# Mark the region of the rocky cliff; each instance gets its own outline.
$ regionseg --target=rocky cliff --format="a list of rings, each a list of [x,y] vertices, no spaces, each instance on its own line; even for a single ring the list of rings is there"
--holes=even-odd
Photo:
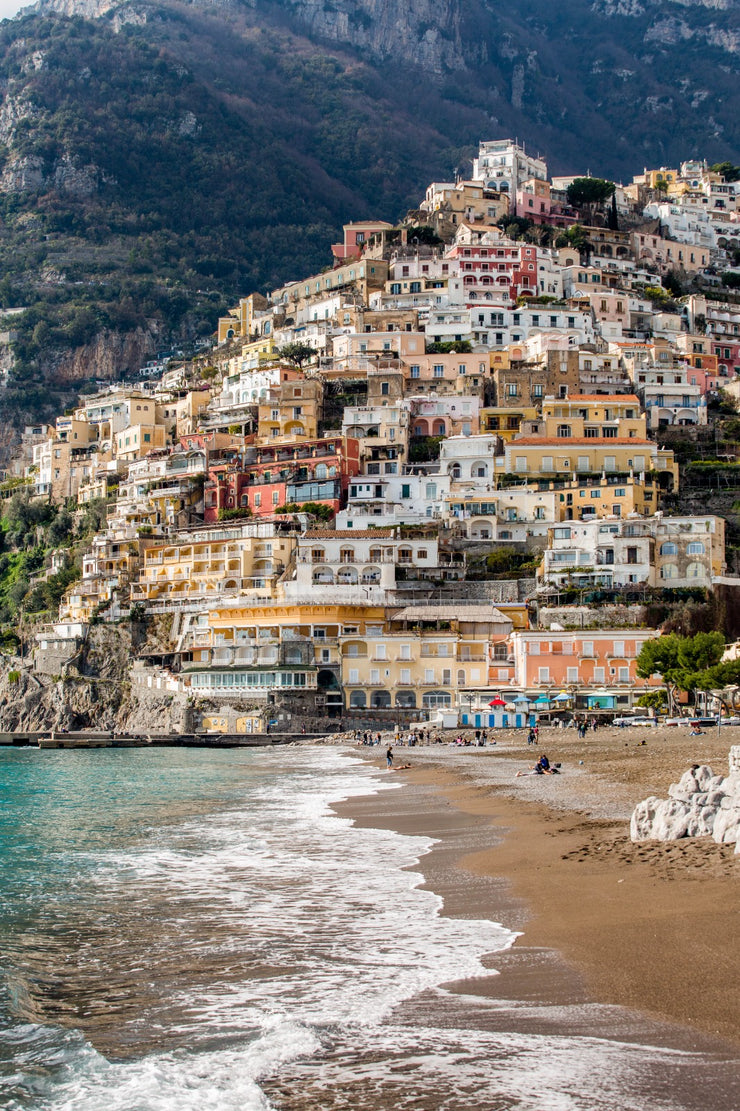
[[[0,672],[0,732],[32,730],[111,730],[136,734],[180,732],[187,728],[188,701],[185,695],[148,689],[143,683],[132,682],[132,665],[136,650],[136,641],[141,639],[128,623],[92,626],[78,652],[60,668],[61,674],[49,674],[35,669],[31,660],[14,657],[3,657]]]

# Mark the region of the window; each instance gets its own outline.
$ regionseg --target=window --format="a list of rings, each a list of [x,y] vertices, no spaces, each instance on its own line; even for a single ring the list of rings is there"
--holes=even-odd
[[[627,547],[627,564],[638,564],[638,547]]]
[[[692,562],[688,564],[686,571],[686,577],[690,579],[693,578],[700,579],[705,577],[706,571],[703,565],[697,562]]]
[[[567,682],[570,684],[577,683],[579,678],[578,669],[577,667],[567,667]]]
[[[435,364],[433,367],[433,374],[434,378],[442,378],[444,374],[444,369],[443,365],[439,364]]]
[[[625,642],[621,641],[613,641],[613,656],[618,658],[619,657],[624,657],[625,651]]]
[[[418,379],[420,376],[420,369],[419,365],[412,365],[410,369],[410,375],[412,379]]]
[[[678,549],[676,544],[672,542],[666,542],[661,545],[660,550],[660,555],[670,555],[674,556],[678,554]]]
[[[559,425],[557,429],[557,434],[558,438],[571,438],[571,427],[567,425]]]
[[[626,683],[630,681],[629,666],[622,666],[618,668],[618,679],[620,683]]]
[[[410,499],[410,484],[402,484],[401,489],[401,499]]]
[[[400,671],[400,682],[405,685],[411,684],[411,670],[408,668],[401,668]]]
[[[550,671],[549,667],[539,667],[538,672],[538,679],[539,683],[549,683],[550,679]]]
[[[594,657],[594,642],[588,641],[583,641],[582,643],[581,650],[583,657]]]
[[[705,555],[705,547],[703,543],[699,541],[692,541],[687,546],[687,554],[692,555]]]
[[[671,579],[678,578],[678,569],[676,565],[671,563],[667,563],[662,566],[660,573],[660,577],[667,580]]]
[[[594,667],[593,677],[595,682],[603,683],[605,680],[605,671],[604,667]]]

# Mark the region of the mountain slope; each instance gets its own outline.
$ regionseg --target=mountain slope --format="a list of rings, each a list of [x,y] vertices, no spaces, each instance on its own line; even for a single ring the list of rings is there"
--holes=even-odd
[[[226,302],[253,288],[265,289],[330,262],[327,247],[345,220],[372,215],[392,220],[417,201],[427,183],[466,169],[479,139],[515,134],[547,153],[553,172],[590,169],[615,176],[697,155],[736,159],[740,150],[740,95],[737,78],[738,0],[672,3],[668,0],[534,0],[518,9],[480,0],[232,0],[220,4],[94,0],[45,0],[36,12],[0,25],[0,306],[31,305],[19,324],[16,374],[3,403],[21,419],[37,414],[47,395],[32,396],[28,383],[84,377],[86,358],[70,358],[83,345],[135,330],[141,342],[107,361],[112,374],[170,334],[181,336],[208,330]]]

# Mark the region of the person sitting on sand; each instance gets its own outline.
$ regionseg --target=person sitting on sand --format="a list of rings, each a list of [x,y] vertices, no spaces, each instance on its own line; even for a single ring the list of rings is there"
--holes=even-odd
[[[694,736],[705,735],[705,732],[697,726],[693,726],[689,734],[690,736]]]
[[[520,772],[516,773],[516,777],[532,775],[555,774],[555,769],[551,767],[547,756],[543,754],[532,768],[525,772]]]

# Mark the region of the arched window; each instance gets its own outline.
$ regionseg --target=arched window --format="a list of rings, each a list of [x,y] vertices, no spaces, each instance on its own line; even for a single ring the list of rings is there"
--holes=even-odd
[[[456,479],[462,478],[461,477],[462,472],[459,463],[455,463],[451,465],[449,473],[451,478]]]
[[[391,704],[391,697],[389,692],[385,690],[377,690],[372,692],[371,701],[371,708],[390,708]]]
[[[677,545],[672,542],[666,542],[661,545],[660,552],[661,555],[677,555],[678,551]]]
[[[321,463],[316,466],[315,471],[315,478],[318,480],[326,479],[328,475],[328,469],[326,464]]]
[[[366,696],[364,691],[353,691],[350,695],[350,699],[349,704],[351,708],[363,709],[366,708]]]
[[[343,563],[353,563],[355,556],[354,549],[350,547],[343,547],[340,551],[340,561]]]
[[[423,694],[423,706],[426,708],[431,708],[439,706],[447,706],[451,705],[451,696],[449,692],[443,691],[431,691]]]
[[[398,554],[398,558],[400,563],[411,563],[413,558],[413,553],[412,549],[405,547],[399,549]]]
[[[687,554],[692,555],[705,555],[705,546],[703,542],[697,541],[692,541],[687,546]]]
[[[416,708],[416,693],[411,690],[399,690],[396,695],[395,703],[398,708]]]
[[[700,579],[706,577],[706,570],[703,564],[696,562],[692,562],[688,564],[686,571],[686,577]]]
[[[369,560],[373,562],[380,562],[382,558],[381,548],[372,548],[369,553]]]
[[[662,566],[660,574],[662,579],[671,579],[678,578],[678,567],[674,564],[670,563]]]
[[[464,686],[466,682],[466,674],[464,669],[459,669],[457,673],[457,686]]]

